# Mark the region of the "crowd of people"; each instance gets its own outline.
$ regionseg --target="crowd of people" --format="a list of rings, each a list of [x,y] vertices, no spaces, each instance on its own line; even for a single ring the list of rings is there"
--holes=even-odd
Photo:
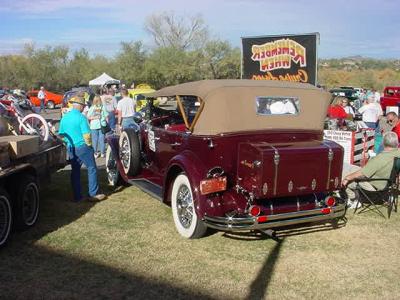
[[[358,109],[351,103],[349,99],[343,96],[338,96],[334,98],[331,104],[328,109],[327,116],[331,119],[356,120],[355,119],[359,118],[363,121],[367,128],[375,129],[377,128],[379,119],[383,116],[383,112],[379,102],[379,98],[372,93],[367,96],[363,98],[357,99],[363,103]]]
[[[128,91],[125,87],[119,91],[122,98],[118,102],[113,88],[105,90],[103,90],[102,95],[95,95],[89,108],[82,94],[78,94],[72,97],[68,102],[70,106],[68,110],[64,111],[60,122],[59,135],[63,137],[67,146],[68,158],[71,164],[71,181],[73,189],[74,201],[82,201],[86,197],[82,197],[80,181],[80,171],[82,164],[85,165],[88,171],[88,200],[96,201],[105,199],[105,195],[100,193],[97,178],[97,173],[96,158],[101,157],[105,157],[106,147],[105,139],[107,134],[120,131],[126,128],[138,128],[134,120],[136,100],[129,97]]]
[[[327,129],[352,130],[354,131],[360,129],[370,129],[375,131],[375,142],[376,140],[375,152],[378,153],[382,151],[383,147],[381,142],[384,133],[392,130],[392,125],[388,120],[388,116],[384,116],[384,113],[380,104],[380,93],[373,90],[368,93],[363,94],[356,100],[352,102],[347,98],[343,96],[338,96],[334,98],[331,105],[329,106],[327,114]],[[392,113],[397,116],[397,113],[393,112]],[[358,101],[357,105],[353,104]],[[395,133],[400,134],[400,131]]]
[[[392,170],[395,157],[400,157],[399,143],[400,141],[400,120],[398,114],[393,111],[387,112],[385,117],[380,104],[380,93],[373,90],[368,93],[361,94],[358,100],[360,103],[357,108],[350,104],[350,100],[346,97],[340,96],[335,97],[328,109],[327,115],[330,120],[337,120],[340,125],[341,129],[349,130],[348,124],[355,120],[359,120],[363,129],[375,130],[375,146],[374,148],[376,156],[369,159],[366,165],[362,167],[354,165],[344,164],[342,179],[343,177],[342,186],[346,187],[346,191],[351,207],[355,208],[356,202],[350,201],[356,197],[354,190],[356,186],[354,180],[362,178],[370,178],[374,179],[381,178],[389,178]],[[359,183],[364,190],[373,191],[378,191],[384,189],[386,185],[386,181],[375,180],[370,182],[367,181]],[[355,125],[354,130],[358,129]]]

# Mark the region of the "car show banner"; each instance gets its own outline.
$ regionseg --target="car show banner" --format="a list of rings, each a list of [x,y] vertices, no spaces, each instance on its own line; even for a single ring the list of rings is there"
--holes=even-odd
[[[309,33],[311,34],[291,35],[282,35],[251,37],[242,37],[242,79],[267,80],[278,80],[316,84],[317,74],[317,42],[319,42],[319,33]]]

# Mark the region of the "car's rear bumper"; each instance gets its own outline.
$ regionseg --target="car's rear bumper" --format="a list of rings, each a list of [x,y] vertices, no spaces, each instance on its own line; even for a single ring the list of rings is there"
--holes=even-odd
[[[321,208],[310,210],[286,213],[270,215],[266,215],[266,221],[259,221],[261,217],[218,217],[204,216],[203,220],[208,227],[225,231],[238,231],[257,230],[268,229],[306,223],[325,221],[327,221],[343,217],[346,212],[346,204],[339,204],[334,207],[332,207],[328,213],[326,209]]]

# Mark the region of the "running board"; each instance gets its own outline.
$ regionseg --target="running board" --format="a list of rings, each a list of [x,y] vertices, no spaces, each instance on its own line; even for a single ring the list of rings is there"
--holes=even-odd
[[[135,186],[139,188],[144,192],[148,194],[153,197],[162,202],[162,188],[159,186],[149,181],[141,179],[132,179],[128,181],[128,183]]]

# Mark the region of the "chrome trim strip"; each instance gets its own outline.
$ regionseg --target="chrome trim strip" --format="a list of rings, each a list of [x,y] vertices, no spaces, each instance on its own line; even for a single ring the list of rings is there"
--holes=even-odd
[[[267,217],[268,221],[263,223],[258,223],[256,217],[245,217],[241,218],[227,217],[216,217],[204,216],[203,222],[209,227],[220,230],[231,231],[240,231],[264,229],[304,223],[328,220],[344,216],[346,212],[345,204],[340,204],[337,206],[332,208],[332,212],[329,214],[322,214],[320,209],[289,213],[274,215],[268,215]]]
[[[275,168],[274,181],[273,194],[276,195],[278,174],[278,165],[279,167],[280,157],[279,152],[277,148],[271,145],[270,146],[274,151],[274,162]]]
[[[329,189],[330,183],[331,171],[331,167],[334,156],[334,154],[331,147],[327,144],[324,142],[323,141],[323,145],[327,146],[329,150],[328,151],[328,173],[327,180],[326,189]]]

